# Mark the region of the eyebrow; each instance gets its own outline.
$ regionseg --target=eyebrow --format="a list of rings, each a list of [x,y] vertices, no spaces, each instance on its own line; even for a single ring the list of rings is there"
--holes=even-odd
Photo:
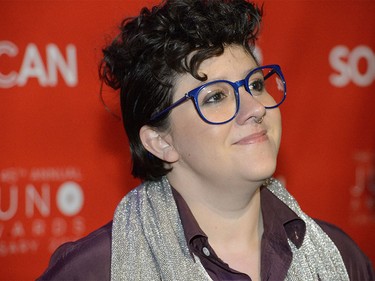
[[[207,83],[214,82],[212,81],[224,80],[234,82],[239,81],[243,79],[252,71],[256,68],[258,68],[260,66],[258,63],[253,67],[248,69],[242,73],[242,78],[238,79],[237,79],[234,81],[231,80],[226,78],[222,78],[208,79],[204,81],[200,81],[200,83],[195,87],[194,88],[198,87]],[[205,74],[204,72],[203,74],[207,76],[206,72]]]

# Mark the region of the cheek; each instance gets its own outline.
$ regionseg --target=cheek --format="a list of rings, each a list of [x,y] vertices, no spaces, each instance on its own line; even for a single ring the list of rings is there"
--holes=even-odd
[[[172,130],[173,144],[180,157],[186,161],[190,161],[196,158],[202,161],[202,157],[209,159],[214,159],[217,154],[219,153],[225,142],[225,125],[215,126],[206,123],[197,116],[194,116],[190,119],[185,119],[180,122],[174,122]]]
[[[179,154],[186,155],[193,153],[195,149],[199,148],[199,145],[203,142],[202,138],[202,134],[204,134],[204,130],[200,129],[199,125],[197,121],[198,116],[195,116],[190,113],[188,114],[181,114],[182,112],[176,110],[171,116],[171,129],[170,133],[172,137],[173,146]],[[183,116],[183,118],[180,117]]]
[[[276,109],[273,113],[272,120],[273,126],[272,124],[273,130],[274,140],[277,151],[278,151],[280,145],[282,132],[282,124],[280,111],[277,107]]]

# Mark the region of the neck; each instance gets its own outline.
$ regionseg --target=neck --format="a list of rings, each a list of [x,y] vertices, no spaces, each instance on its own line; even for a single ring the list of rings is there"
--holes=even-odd
[[[170,183],[181,195],[187,203],[199,225],[209,238],[210,243],[215,249],[215,245],[220,245],[233,243],[233,247],[249,247],[259,242],[263,231],[263,225],[261,213],[260,196],[260,188],[261,182],[253,185],[248,183],[241,186],[232,184],[227,186],[220,184],[211,185],[204,183],[191,181],[191,179],[181,182],[170,176],[168,176]]]
[[[231,268],[247,274],[254,280],[260,280],[261,240],[263,232],[263,223],[261,211],[260,188],[261,183],[252,185],[248,183],[243,185],[237,185],[233,184],[226,186],[221,183],[213,186],[208,184],[203,185],[192,182],[191,177],[188,181],[179,182],[169,176],[169,180],[171,184],[181,195],[185,200],[192,212],[199,225],[207,236],[210,244],[220,259],[227,263]]]

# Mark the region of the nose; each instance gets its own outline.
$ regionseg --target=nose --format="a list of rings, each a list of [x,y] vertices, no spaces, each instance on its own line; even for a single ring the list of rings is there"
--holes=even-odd
[[[258,120],[263,117],[266,113],[266,109],[263,104],[262,104],[257,100],[249,93],[248,93],[243,86],[239,90],[239,100],[240,98],[239,106],[239,110],[236,119],[237,124],[241,125],[249,121],[254,121]]]

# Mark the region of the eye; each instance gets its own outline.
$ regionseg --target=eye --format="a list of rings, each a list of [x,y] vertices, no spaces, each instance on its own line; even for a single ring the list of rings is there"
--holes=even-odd
[[[208,85],[201,89],[198,96],[198,100],[199,106],[205,106],[216,107],[220,106],[220,107],[224,106],[228,103],[232,103],[235,98],[233,89],[231,85],[227,83],[223,82],[216,82]]]
[[[227,97],[227,93],[226,95],[223,91],[215,91],[217,92],[212,92],[206,95],[205,99],[203,101],[203,105],[210,104],[220,103],[222,101]]]
[[[265,87],[265,83],[263,79],[257,79],[249,82],[249,88],[252,94],[257,95],[261,94],[264,91]]]

